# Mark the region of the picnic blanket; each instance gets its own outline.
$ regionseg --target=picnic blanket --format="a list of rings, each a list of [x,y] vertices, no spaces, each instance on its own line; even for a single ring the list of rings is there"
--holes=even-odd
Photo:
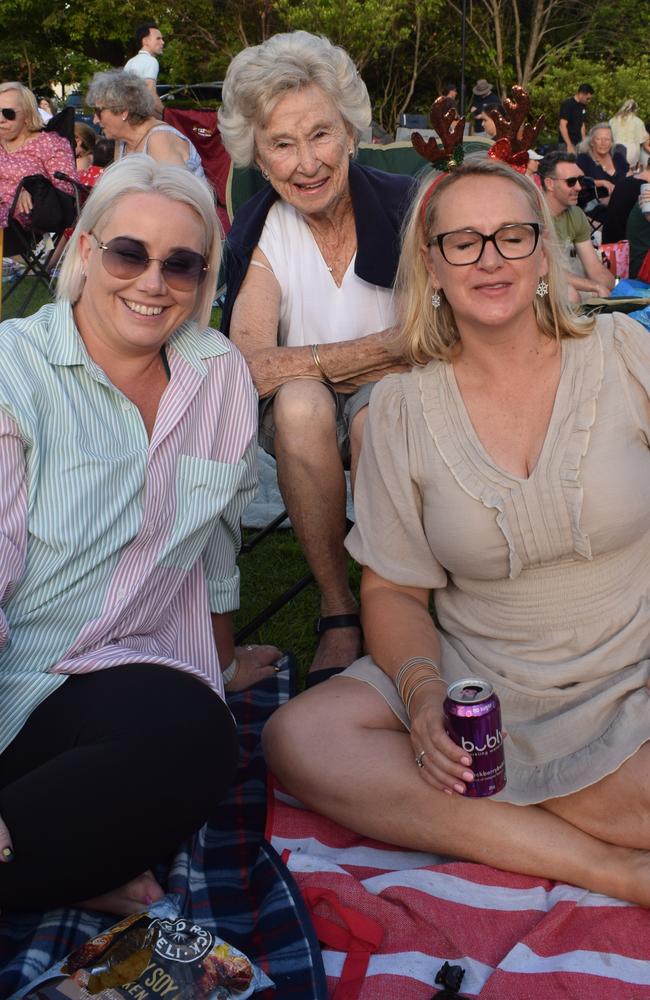
[[[308,904],[321,942],[328,985],[333,1000],[427,1000],[436,995],[435,976],[445,961],[465,968],[459,995],[490,1000],[650,1000],[650,911],[567,885],[503,872],[492,868],[399,849],[357,835],[307,810],[273,783],[267,833],[294,876]]]
[[[182,913],[192,921],[217,931],[220,936],[244,952],[270,976],[276,986],[254,995],[261,1000],[325,1000],[327,994],[319,947],[307,911],[292,879],[277,853],[263,838],[266,802],[266,773],[259,741],[262,726],[279,702],[287,698],[293,682],[292,671],[284,671],[246,692],[229,696],[229,703],[237,721],[240,738],[239,779],[226,801],[220,805],[213,819],[182,847],[169,868],[155,872],[165,889],[180,896]],[[38,914],[3,915],[0,924],[0,999],[5,1000],[81,943],[117,921],[113,916],[69,908]]]

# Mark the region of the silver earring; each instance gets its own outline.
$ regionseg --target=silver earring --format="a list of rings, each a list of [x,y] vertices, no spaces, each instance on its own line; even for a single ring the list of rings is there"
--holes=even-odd
[[[266,170],[262,169],[261,171],[263,179],[268,182],[270,176],[268,172]]]
[[[538,284],[536,291],[537,296],[541,298],[545,297],[548,293],[549,289],[549,284],[543,279],[545,278],[540,278]]]
[[[439,290],[435,289],[431,296],[431,303],[434,309],[438,309],[441,304],[441,298]]]
[[[354,154],[354,150],[353,148],[349,148],[348,150],[348,154],[351,159]]]

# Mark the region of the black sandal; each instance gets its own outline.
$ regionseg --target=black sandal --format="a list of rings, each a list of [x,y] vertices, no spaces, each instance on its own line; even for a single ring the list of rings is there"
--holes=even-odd
[[[315,633],[320,635],[327,631],[332,629],[354,627],[361,631],[361,623],[359,614],[355,613],[343,614],[320,617],[315,624]],[[311,672],[306,676],[305,689],[313,688],[317,685],[344,671],[346,667],[332,667]]]

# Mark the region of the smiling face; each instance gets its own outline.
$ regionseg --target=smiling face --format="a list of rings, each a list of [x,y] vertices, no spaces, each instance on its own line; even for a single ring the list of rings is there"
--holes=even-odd
[[[292,205],[303,215],[328,215],[334,212],[341,200],[349,194],[348,175],[350,152],[353,144],[351,131],[327,94],[319,86],[311,85],[287,93],[277,104],[264,126],[255,129],[256,161],[259,167],[269,175],[270,182],[282,199]]]
[[[472,264],[457,266],[448,263],[437,246],[423,247],[422,251],[432,287],[441,288],[453,312],[459,332],[489,328],[501,329],[527,316],[534,318],[533,302],[539,279],[547,273],[547,261],[540,241],[531,256],[510,261],[501,256],[492,242],[486,243],[480,259]],[[431,236],[452,231],[470,229],[485,235],[492,234],[502,226],[539,221],[527,197],[517,184],[501,177],[471,176],[457,181],[440,197]]]
[[[192,315],[198,298],[199,286],[187,291],[176,290],[167,284],[157,261],[152,261],[141,275],[132,279],[120,279],[111,275],[104,266],[98,241],[105,244],[116,237],[125,236],[141,241],[150,257],[165,260],[174,250],[185,249],[204,254],[204,229],[199,216],[188,206],[158,194],[128,194],[121,198],[112,213],[99,224],[94,236],[83,232],[80,242],[80,250],[87,276],[82,294],[74,310],[78,328],[91,356],[101,366],[107,358],[144,358],[155,355],[178,327]]]
[[[7,143],[13,143],[20,139],[29,137],[30,133],[26,126],[25,112],[18,91],[9,89],[0,93],[0,109],[5,108],[15,111],[15,120],[9,120],[0,112],[0,140]]]
[[[585,176],[582,170],[577,164],[564,162],[555,163],[552,176],[546,176],[545,183],[547,192],[550,196],[549,202],[553,212],[557,214],[555,210],[563,211],[569,207],[577,205],[581,188],[579,183],[570,184],[566,181]]]

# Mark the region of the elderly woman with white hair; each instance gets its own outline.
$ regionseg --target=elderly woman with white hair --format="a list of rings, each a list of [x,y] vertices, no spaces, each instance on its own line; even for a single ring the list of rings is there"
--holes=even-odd
[[[177,129],[160,121],[155,114],[155,100],[144,79],[122,69],[96,73],[90,82],[85,103],[94,109],[94,120],[102,129],[106,138],[115,140],[115,161],[134,153],[144,153],[160,161],[184,166],[198,177],[205,177],[199,153],[191,141]]]
[[[237,167],[257,166],[269,184],[238,211],[226,246],[227,296],[221,325],[244,354],[260,397],[260,444],[277,459],[279,484],[288,513],[320,590],[319,642],[307,684],[317,682],[349,664],[362,651],[358,606],[349,586],[343,540],[345,532],[345,465],[348,461],[354,478],[372,384],[401,365],[390,332],[394,323],[393,286],[398,258],[400,227],[411,198],[412,180],[356,164],[355,157],[361,133],[371,120],[369,95],[349,55],[326,39],[299,31],[273,36],[262,44],[243,50],[232,61],[225,77],[219,126],[226,149]]]
[[[608,122],[599,122],[591,128],[584,142],[580,144],[577,161],[585,176],[592,178],[595,182],[597,195],[601,203],[606,206],[617,183],[625,178],[629,172],[629,166],[626,157],[619,151],[614,149],[614,142],[612,128]]]
[[[235,563],[240,514],[256,488],[256,396],[244,359],[220,333],[208,328],[215,276],[220,262],[220,237],[210,189],[186,170],[136,155],[108,169],[86,203],[62,265],[55,302],[26,319],[0,324],[0,816],[0,897],[1,910],[32,910],[77,903],[122,914],[136,911],[163,893],[148,869],[168,857],[185,836],[198,829],[226,791],[237,765],[235,724],[223,699],[224,680],[237,671],[229,613],[237,605],[238,573]],[[273,670],[266,664],[256,671],[261,679]]]

